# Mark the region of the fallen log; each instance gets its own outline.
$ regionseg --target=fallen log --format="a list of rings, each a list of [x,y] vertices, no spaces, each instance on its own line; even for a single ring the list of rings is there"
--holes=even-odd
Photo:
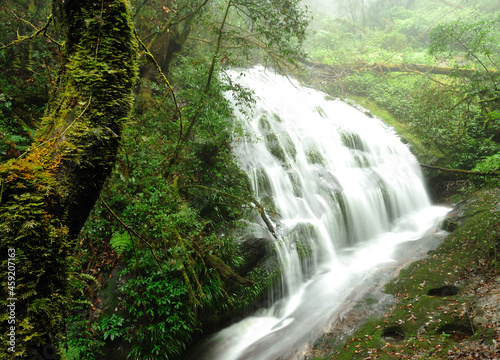
[[[438,167],[424,164],[420,164],[421,167],[429,169],[447,172],[465,175],[484,176],[498,176],[500,175],[500,171],[492,171],[488,172],[478,171],[468,170],[458,169],[454,169]]]
[[[483,70],[458,68],[438,66],[406,63],[398,64],[387,64],[378,62],[371,64],[364,62],[359,62],[348,65],[331,65],[319,63],[315,63],[307,60],[302,60],[302,63],[316,70],[321,70],[332,74],[344,76],[352,75],[357,72],[377,72],[383,74],[399,72],[439,75],[462,77],[469,78],[473,76],[484,72]],[[497,70],[489,70],[489,76],[499,76],[500,72]]]

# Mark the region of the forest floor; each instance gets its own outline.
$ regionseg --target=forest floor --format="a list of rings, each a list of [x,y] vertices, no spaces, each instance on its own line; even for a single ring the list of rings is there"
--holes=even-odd
[[[450,233],[436,250],[430,251],[427,256],[412,263],[400,271],[398,276],[388,283],[380,294],[370,294],[359,301],[339,318],[332,321],[329,328],[301,358],[311,360],[334,359],[338,360],[405,359],[500,359],[500,256],[500,189],[495,188],[480,191],[455,206],[443,223],[443,227]]]

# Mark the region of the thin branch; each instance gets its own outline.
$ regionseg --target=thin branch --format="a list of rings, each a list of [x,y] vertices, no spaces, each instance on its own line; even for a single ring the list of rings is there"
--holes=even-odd
[[[191,264],[192,260],[191,256],[189,255],[185,244],[183,239],[177,229],[174,226],[174,231],[179,242],[183,249],[184,254],[186,259],[186,263],[190,272],[195,280],[199,292],[201,297],[205,297],[202,287]],[[200,305],[199,301],[195,299],[193,292],[192,294],[192,290],[190,287],[190,291],[193,299]],[[190,286],[190,282],[187,284],[189,288]]]
[[[95,60],[97,60],[98,53],[100,41],[101,30],[103,21],[104,21],[103,18],[104,0],[101,0],[101,7],[99,21],[99,25],[97,37],[96,49],[95,56]],[[109,7],[109,2],[108,5]]]
[[[460,39],[453,35],[452,36],[466,51],[470,53],[483,68],[489,76],[490,77],[495,88],[496,89],[495,81],[495,77],[493,75],[483,62],[479,59],[479,57],[468,48],[466,44],[463,43]]]
[[[159,266],[162,267],[161,263],[154,252],[152,245],[145,239],[133,229],[126,224],[118,217],[104,200],[101,196],[100,199],[103,204],[108,211],[125,229],[130,233],[137,237],[137,238],[148,246],[152,255],[155,259]]]
[[[170,159],[169,164],[170,165],[174,164],[177,161],[182,145],[186,143],[194,127],[201,115],[203,107],[204,100],[208,93],[209,93],[211,81],[215,68],[222,41],[223,35],[223,31],[230,9],[232,5],[232,0],[229,0],[227,4],[226,10],[222,21],[219,30],[219,34],[216,47],[209,70],[207,81],[199,102],[200,104],[197,109],[195,113],[192,117],[188,127],[184,134],[180,133],[180,135],[175,149]],[[164,161],[160,162],[163,163]]]
[[[38,30],[38,28],[33,24],[27,20],[20,17],[15,14],[14,11],[11,11],[14,17],[19,20],[25,23],[33,28],[35,29],[33,30]]]
[[[197,37],[189,36],[188,39],[202,42],[207,43],[213,45],[214,43],[210,40]]]
[[[440,21],[444,18],[449,15],[462,5],[462,3],[468,0],[462,0],[461,2],[457,4],[448,12],[443,15],[437,19],[425,29],[421,32],[414,38],[402,47],[399,49],[393,54],[387,57],[383,62],[386,63],[395,56],[409,46],[418,39],[430,30]]]
[[[148,44],[146,48],[149,50],[159,37],[169,30],[172,27],[177,25],[183,21],[191,19],[197,13],[208,3],[208,0],[204,0],[204,2],[199,5],[196,9],[186,15],[177,17],[173,17],[169,18],[160,31],[154,34]],[[139,56],[140,59],[143,56],[145,52],[142,52]]]
[[[141,9],[144,5],[146,5],[149,0],[144,0],[140,5],[136,7],[136,11],[132,18],[134,21],[136,17],[139,13]]]
[[[262,219],[266,225],[273,236],[277,238],[275,230],[272,224],[266,214],[264,207],[255,199],[253,198],[249,201],[254,204],[259,212]],[[222,195],[234,198],[243,203],[248,203],[248,201],[236,196],[217,189],[213,189],[202,185],[189,185],[178,188],[180,189],[189,188],[194,187],[222,194]]]
[[[148,60],[152,63],[159,75],[165,83],[167,85],[168,89],[172,94],[172,98],[177,111],[179,115],[180,125],[180,130],[182,134],[183,123],[182,125],[182,112],[179,106],[174,90],[170,84],[167,78],[163,72],[162,72],[161,68],[156,60],[152,54],[138,35],[136,31],[135,33],[136,37],[139,43],[143,48]]]
[[[207,82],[205,88],[205,93],[209,93],[208,92],[210,88],[211,81],[215,68],[215,66],[220,49],[222,41],[224,28],[229,12],[231,5],[232,7],[232,2],[233,1],[229,0],[226,9],[219,31],[219,34],[215,51],[209,71]]]
[[[60,138],[75,124],[77,120],[81,118],[88,108],[90,104],[92,101],[92,96],[91,96],[86,106],[78,116],[64,129],[62,133],[52,138],[49,138],[33,148],[31,148],[27,149],[24,153],[19,156],[20,159],[28,153],[34,150],[39,148],[45,144],[50,141],[54,141]]]
[[[60,47],[64,46],[58,42],[48,35],[46,32],[52,20],[52,16],[51,14],[48,18],[46,23],[42,28],[38,29],[32,24],[26,20],[22,19],[18,17],[21,20],[27,23],[31,26],[37,29],[34,33],[28,36],[20,36],[15,40],[8,44],[1,47],[0,46],[0,50],[4,50],[10,47],[21,43],[26,40],[30,40],[40,35],[47,37],[48,39],[56,44]]]
[[[193,17],[208,3],[208,0],[204,0],[196,9],[186,15],[182,16],[178,22],[179,23],[182,21],[191,19]]]

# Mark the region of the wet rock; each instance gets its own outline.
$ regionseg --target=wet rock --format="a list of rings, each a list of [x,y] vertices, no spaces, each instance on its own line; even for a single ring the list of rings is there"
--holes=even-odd
[[[245,261],[241,268],[237,270],[240,275],[244,276],[251,270],[260,265],[263,265],[264,267],[269,269],[274,267],[274,262],[276,261],[274,252],[272,248],[272,245],[274,241],[271,233],[266,229],[264,227],[257,224],[248,224],[243,233],[239,235],[240,239],[239,249],[241,254]]]
[[[452,285],[444,285],[444,286],[436,288],[430,289],[427,294],[427,295],[432,296],[437,296],[441,297],[457,295],[458,293],[458,289],[456,286]]]
[[[465,223],[470,215],[471,206],[477,199],[470,199],[468,200],[464,200],[459,203],[447,214],[446,218],[442,221],[441,226],[442,229],[449,232],[452,232]]]
[[[384,331],[382,335],[382,339],[384,342],[393,344],[404,340],[405,339],[404,330],[401,326],[388,326]]]
[[[449,335],[456,341],[462,341],[474,335],[474,330],[469,323],[464,322],[462,323],[457,323],[447,324],[440,327],[436,332],[440,334],[444,333]]]
[[[266,256],[268,252],[267,250],[268,248],[269,240],[265,238],[248,238],[241,243],[241,251],[246,261],[244,266],[241,270],[241,274],[245,274],[260,263]]]

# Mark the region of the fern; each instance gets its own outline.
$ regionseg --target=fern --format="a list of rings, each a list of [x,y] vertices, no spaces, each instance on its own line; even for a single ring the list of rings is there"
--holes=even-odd
[[[89,280],[87,281],[92,282],[96,285],[99,286],[99,283],[97,279],[93,276],[89,274],[85,273],[81,273],[77,275],[82,281],[85,280]]]
[[[120,255],[125,251],[131,248],[133,244],[130,236],[128,232],[115,232],[110,240],[110,244],[119,256]]]

